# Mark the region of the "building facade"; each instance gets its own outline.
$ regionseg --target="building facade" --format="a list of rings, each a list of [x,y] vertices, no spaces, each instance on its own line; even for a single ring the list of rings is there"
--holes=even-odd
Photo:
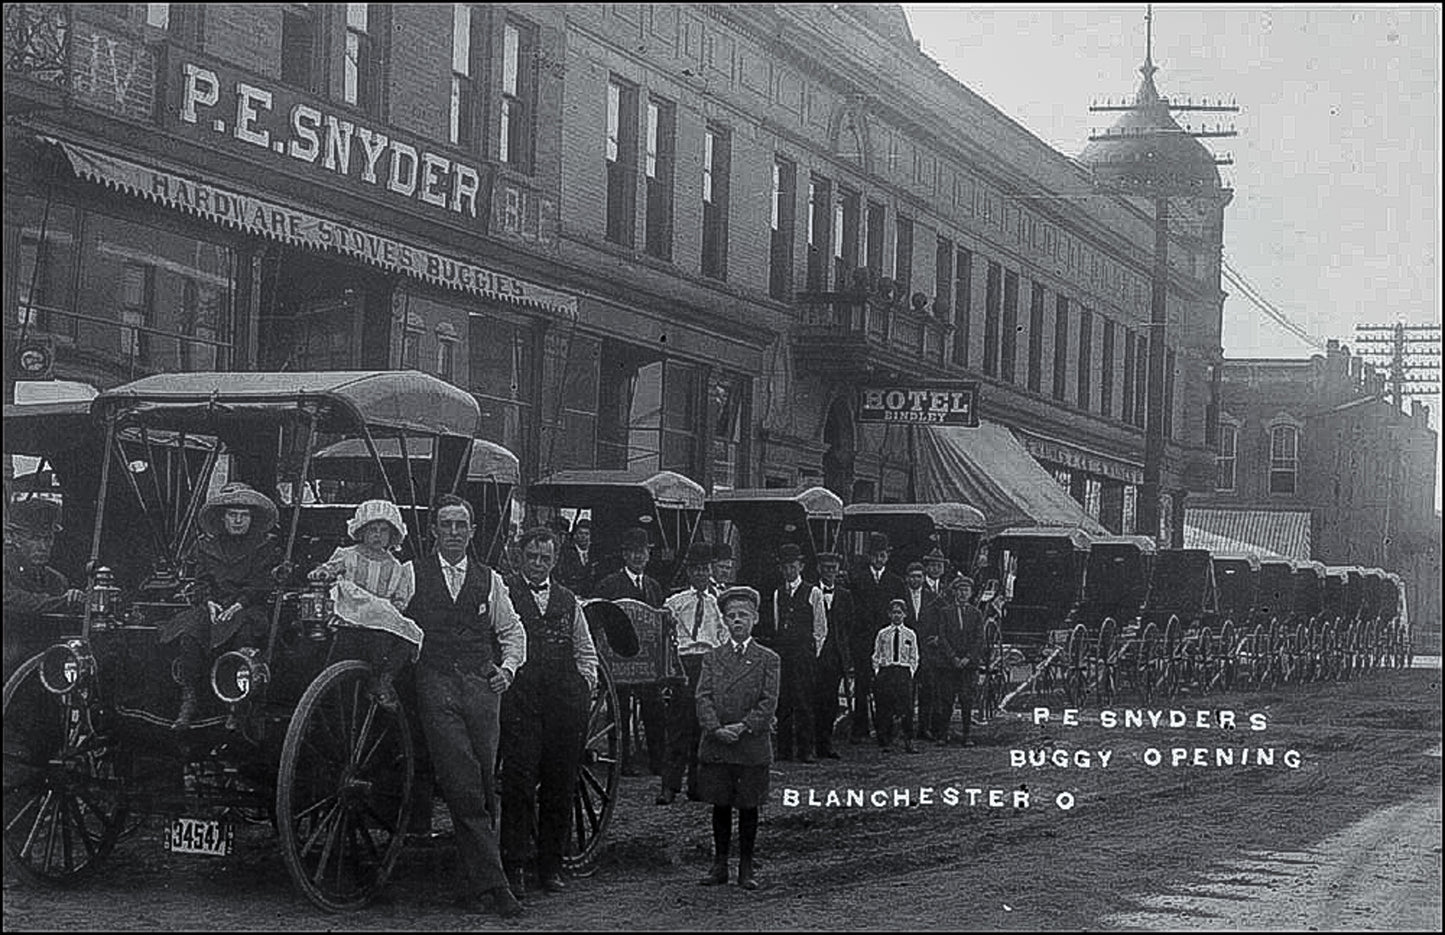
[[[1186,522],[1232,538],[1259,543],[1261,531],[1282,527],[1289,516],[1304,516],[1302,556],[1328,564],[1380,567],[1405,577],[1411,620],[1439,629],[1441,520],[1434,506],[1437,435],[1430,427],[1427,407],[1416,401],[1407,414],[1386,400],[1387,378],[1333,340],[1325,353],[1305,360],[1227,360],[1223,366],[1216,475],[1213,493],[1192,499]]]
[[[855,393],[861,381],[977,380],[984,418],[1004,424],[1110,530],[1133,531],[1144,443],[1154,219],[1148,207],[1095,189],[1090,174],[949,77],[916,46],[900,7],[868,4],[7,4],[5,12],[5,333],[7,348],[37,344],[54,360],[52,375],[104,386],[163,370],[421,368],[471,390],[483,405],[485,436],[518,452],[526,481],[566,468],[676,469],[711,488],[824,483],[848,500],[910,500],[916,477],[907,431],[859,423]],[[1179,529],[1185,496],[1211,487],[1222,301],[1218,275],[1226,193],[1172,201],[1164,389],[1166,519]]]

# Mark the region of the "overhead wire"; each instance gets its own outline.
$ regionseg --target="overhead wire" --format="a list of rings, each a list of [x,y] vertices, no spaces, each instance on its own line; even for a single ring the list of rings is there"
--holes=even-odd
[[[1318,350],[1326,350],[1327,342],[1317,337],[1296,322],[1271,302],[1226,259],[1221,262],[1221,273],[1229,283],[1238,289],[1241,296],[1247,300],[1267,317],[1291,334]]]

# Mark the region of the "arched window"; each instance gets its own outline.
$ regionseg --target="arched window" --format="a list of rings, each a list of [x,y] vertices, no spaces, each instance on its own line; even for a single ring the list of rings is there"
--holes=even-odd
[[[1238,427],[1234,424],[1221,420],[1218,425],[1217,434],[1216,465],[1216,478],[1215,489],[1221,491],[1233,491],[1236,487],[1236,463]]]
[[[1298,429],[1292,425],[1277,425],[1271,429],[1270,440],[1270,461],[1269,490],[1271,494],[1294,494],[1297,489],[1298,457]]]

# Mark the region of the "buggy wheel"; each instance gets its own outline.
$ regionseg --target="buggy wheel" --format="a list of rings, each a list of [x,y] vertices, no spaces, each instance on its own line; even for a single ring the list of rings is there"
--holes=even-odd
[[[1156,685],[1157,692],[1167,699],[1173,699],[1179,692],[1183,654],[1183,642],[1182,626],[1177,616],[1171,616],[1167,622],[1163,636],[1161,652],[1163,663],[1159,671],[1159,681]]]
[[[371,667],[360,660],[344,660],[327,667],[312,681],[295,709],[284,741],[277,787],[276,810],[283,857],[294,882],[319,907],[334,911],[358,908],[370,901],[386,883],[404,845],[415,765],[413,743],[404,711],[388,712],[368,696]]]
[[[127,824],[129,811],[126,784],[119,754],[110,738],[95,727],[94,687],[82,684],[63,694],[52,694],[41,681],[42,653],[25,662],[7,679],[3,692],[3,807],[5,863],[26,880],[40,885],[60,887],[79,884],[107,858]]]
[[[1193,654],[1192,676],[1201,695],[1206,695],[1213,689],[1216,672],[1216,655],[1213,632],[1210,627],[1204,626],[1198,632]]]
[[[1250,677],[1252,688],[1256,691],[1263,689],[1272,668],[1272,657],[1268,634],[1263,623],[1256,623],[1250,638]]]
[[[1097,701],[1101,707],[1108,707],[1114,703],[1117,689],[1116,678],[1116,663],[1119,650],[1118,622],[1110,617],[1105,619],[1101,625],[1096,647],[1096,674],[1094,686]]]
[[[1147,704],[1153,698],[1157,675],[1157,669],[1160,664],[1159,653],[1160,653],[1158,627],[1151,622],[1146,624],[1137,644],[1134,662],[1131,672],[1131,680],[1141,702]]]
[[[1234,623],[1230,620],[1226,620],[1222,627],[1218,645],[1217,659],[1219,684],[1222,690],[1227,692],[1233,689],[1238,671],[1238,646]]]
[[[598,684],[592,695],[583,751],[574,792],[570,833],[563,859],[564,867],[574,874],[587,875],[595,871],[606,831],[615,809],[621,773],[619,705],[610,670],[604,658],[598,657]]]
[[[1272,618],[1269,625],[1267,642],[1269,647],[1270,665],[1266,673],[1265,681],[1272,689],[1287,681],[1291,659],[1287,644],[1288,640],[1283,631],[1283,626],[1277,618]]]
[[[984,626],[984,645],[987,656],[987,662],[982,674],[982,683],[979,695],[979,711],[985,722],[999,715],[1001,703],[1007,689],[1008,675],[1000,629],[997,619],[990,619]]]
[[[1083,624],[1077,624],[1070,633],[1066,649],[1067,669],[1064,679],[1065,694],[1071,706],[1077,707],[1082,706],[1087,692],[1088,682],[1085,669],[1087,664],[1086,654],[1087,632]]]

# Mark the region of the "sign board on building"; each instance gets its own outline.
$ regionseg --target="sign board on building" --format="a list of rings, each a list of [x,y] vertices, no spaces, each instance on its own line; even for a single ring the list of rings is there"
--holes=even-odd
[[[861,423],[944,425],[975,427],[979,425],[977,407],[979,385],[975,380],[861,386],[858,391],[857,420]]]

